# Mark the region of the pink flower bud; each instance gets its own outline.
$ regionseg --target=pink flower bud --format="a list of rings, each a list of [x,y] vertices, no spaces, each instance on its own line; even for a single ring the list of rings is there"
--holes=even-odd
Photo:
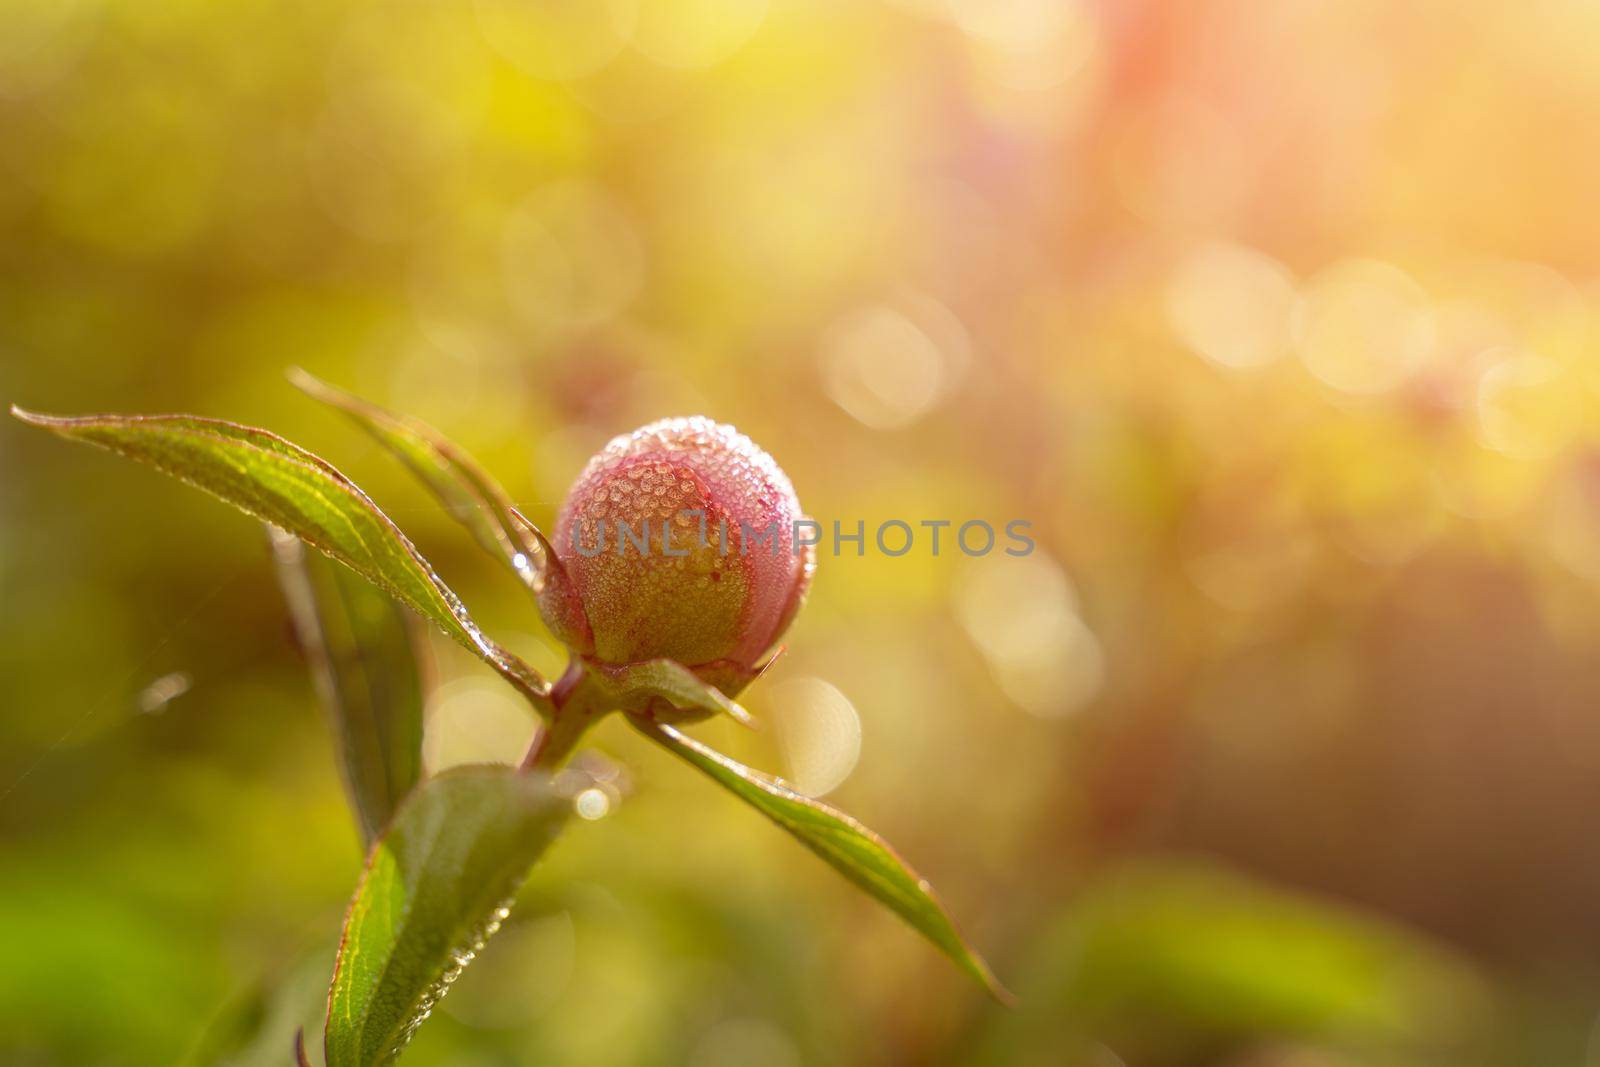
[[[561,567],[541,594],[540,609],[554,632],[574,649],[608,665],[668,657],[691,667],[715,685],[735,688],[789,625],[804,596],[814,564],[814,549],[795,546],[795,521],[803,517],[792,484],[769,455],[732,427],[699,417],[662,420],[615,439],[590,460],[560,509],[553,544]]]

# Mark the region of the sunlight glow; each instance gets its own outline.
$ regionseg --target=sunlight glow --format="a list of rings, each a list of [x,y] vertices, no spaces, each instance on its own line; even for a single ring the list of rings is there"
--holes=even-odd
[[[1436,334],[1426,293],[1407,275],[1393,265],[1375,260],[1352,259],[1333,264],[1308,282],[1296,316],[1296,332],[1302,358],[1309,372],[1333,389],[1350,394],[1373,394],[1387,392],[1402,384],[1429,356]]]
[[[634,229],[615,201],[594,185],[564,180],[547,186],[529,196],[509,219],[504,237],[503,258],[507,291],[514,307],[530,325],[547,329],[582,328],[602,323],[616,316],[631,301],[641,285],[644,270],[643,253]]]
[[[903,294],[889,302],[860,307],[840,317],[822,338],[819,360],[825,391],[838,406],[870,429],[891,430],[911,425],[933,410],[948,394],[969,361],[969,341],[960,321],[941,304],[916,294]]]
[[[611,799],[604,789],[591,787],[580,791],[574,799],[574,809],[581,818],[590,821],[598,820],[606,816],[611,810]]]
[[[1256,368],[1277,360],[1290,349],[1296,295],[1292,276],[1280,263],[1255,250],[1236,245],[1213,243],[1198,247],[1182,261],[1169,283],[1166,301],[1167,320],[1180,340],[1198,355],[1219,366],[1238,369]]]
[[[1105,667],[1101,644],[1076,611],[1076,595],[1063,569],[1041,552],[1025,558],[989,557],[970,563],[955,592],[955,612],[973,641],[984,655],[999,686],[1021,709],[1041,718],[1060,718],[1082,708],[1097,696],[1104,683]]]
[[[458,765],[478,762],[515,763],[527,749],[535,730],[534,719],[512,690],[497,681],[481,678],[462,678],[443,684],[430,695],[426,706],[423,751],[425,763],[431,774]]]
[[[785,776],[798,791],[816,797],[825,795],[843,783],[859,761],[862,739],[860,718],[850,700],[833,685],[819,678],[797,678],[784,681],[773,687],[770,697],[774,722],[786,769]]]

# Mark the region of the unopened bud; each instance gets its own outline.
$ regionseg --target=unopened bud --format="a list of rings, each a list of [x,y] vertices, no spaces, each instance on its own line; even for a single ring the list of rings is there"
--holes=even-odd
[[[770,456],[733,427],[701,417],[662,420],[615,439],[590,460],[561,507],[553,541],[562,572],[541,594],[541,611],[556,634],[579,652],[611,665],[666,657],[697,669],[712,682],[750,671],[788,626],[804,597],[814,563],[813,537],[795,537],[796,523],[803,519],[792,484]]]

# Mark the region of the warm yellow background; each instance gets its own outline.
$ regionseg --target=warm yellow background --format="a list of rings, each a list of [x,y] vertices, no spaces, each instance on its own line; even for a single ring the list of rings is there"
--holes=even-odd
[[[755,739],[707,728],[707,739],[829,795],[901,845],[1025,1000],[1015,1014],[992,1008],[932,951],[772,828],[612,725],[596,740],[624,769],[616,805],[558,846],[509,926],[421,1035],[407,1063],[745,1067],[933,1063],[1291,1067],[1584,1065],[1600,992],[1600,208],[1600,7],[1580,0],[1082,2],[1054,0],[3,0],[0,25],[0,399],[48,411],[190,411],[268,426],[324,454],[370,489],[493,630],[549,671],[561,664],[524,598],[376,448],[284,383],[290,363],[429,420],[479,454],[542,523],[593,448],[659,415],[701,412],[735,423],[776,454],[819,519],[1032,519],[1040,550],[1026,561],[825,556],[786,658],[747,700],[776,726]],[[0,447],[0,1061],[26,1065],[170,1063],[230,1004],[268,1016],[253,1063],[284,1064],[293,1017],[314,1001],[359,853],[257,526],[169,481],[11,424]],[[433,764],[514,756],[533,725],[506,688],[441,643],[427,754]]]

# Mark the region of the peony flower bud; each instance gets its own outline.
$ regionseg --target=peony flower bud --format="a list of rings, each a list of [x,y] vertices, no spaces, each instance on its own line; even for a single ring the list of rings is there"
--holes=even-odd
[[[675,659],[726,690],[737,688],[788,626],[803,599],[814,564],[814,549],[795,546],[794,523],[803,516],[791,482],[767,453],[732,427],[695,417],[661,420],[614,439],[589,461],[561,506],[553,544],[560,566],[541,594],[540,609],[553,631],[575,650],[604,664],[625,664],[660,658]]]

